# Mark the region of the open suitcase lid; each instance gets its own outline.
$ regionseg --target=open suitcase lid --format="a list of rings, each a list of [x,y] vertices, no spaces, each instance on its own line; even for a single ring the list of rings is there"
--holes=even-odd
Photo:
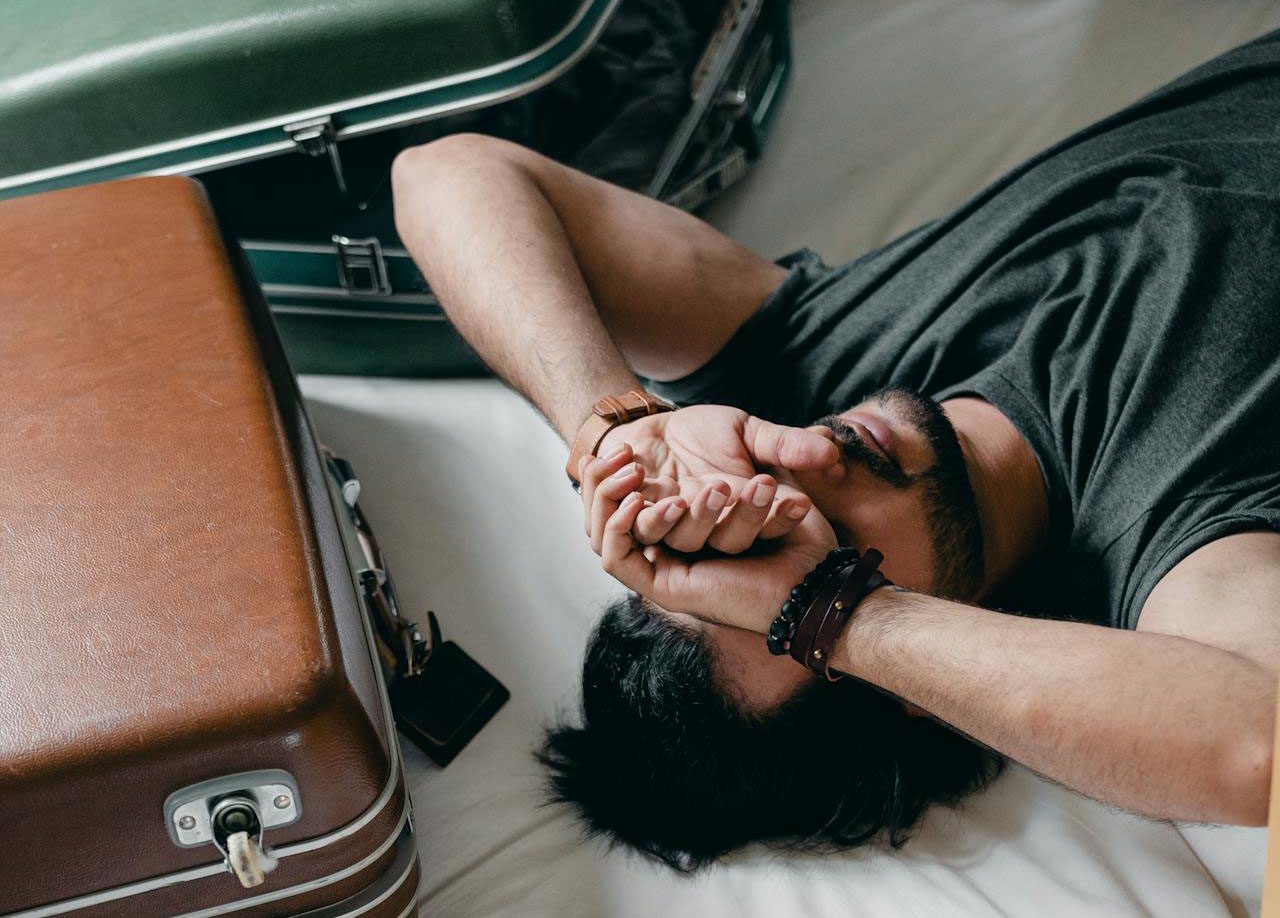
[[[127,175],[193,173],[301,148],[314,155],[323,155],[336,140],[491,103],[529,91],[557,76],[590,47],[619,0],[219,0],[215,3],[187,0],[7,0],[0,19],[0,198]]]

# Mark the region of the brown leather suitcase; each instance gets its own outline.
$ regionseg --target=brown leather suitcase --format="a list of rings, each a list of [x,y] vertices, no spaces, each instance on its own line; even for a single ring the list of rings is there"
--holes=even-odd
[[[418,867],[402,767],[375,641],[356,579],[358,544],[260,299],[226,249],[198,184],[185,179],[157,177],[79,188],[0,203],[0,706],[0,913],[24,916],[407,916],[415,909]]]

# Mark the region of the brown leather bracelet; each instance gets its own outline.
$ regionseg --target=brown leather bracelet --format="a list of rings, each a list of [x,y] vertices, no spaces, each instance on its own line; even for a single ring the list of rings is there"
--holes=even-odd
[[[830,666],[835,644],[862,600],[871,592],[889,582],[877,569],[884,556],[875,548],[868,548],[849,571],[830,607],[817,629],[803,662],[813,672],[831,681],[836,681],[843,676],[832,674]]]
[[[808,665],[808,658],[814,645],[814,641],[822,623],[830,613],[841,592],[853,567],[847,567],[831,575],[818,590],[811,603],[800,616],[795,632],[791,639],[788,652],[794,660],[802,665]]]
[[[584,457],[595,456],[604,437],[617,426],[652,415],[676,410],[676,406],[669,402],[641,389],[635,389],[618,396],[606,396],[595,403],[591,414],[581,427],[572,444],[565,471],[575,488],[579,486],[578,465]]]

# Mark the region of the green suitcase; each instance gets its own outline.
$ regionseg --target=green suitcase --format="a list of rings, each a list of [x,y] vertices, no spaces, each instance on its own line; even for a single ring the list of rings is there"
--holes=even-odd
[[[0,198],[131,174],[195,173],[205,182],[229,236],[240,240],[266,295],[291,361],[298,372],[401,376],[453,376],[485,373],[484,367],[450,325],[395,234],[387,185],[389,163],[419,122],[449,123],[463,112],[500,107],[556,79],[588,54],[621,0],[226,0],[218,4],[145,0],[43,2],[12,0],[0,18]],[[691,211],[738,178],[758,154],[791,67],[788,0],[702,0],[720,10],[690,81],[688,109],[675,125],[643,191]]]
[[[7,0],[0,19],[0,198],[136,174],[198,173],[292,151],[337,158],[337,142],[516,96],[554,78],[590,47],[619,0],[537,0],[531,3],[484,0],[224,0],[214,3],[185,0]]]

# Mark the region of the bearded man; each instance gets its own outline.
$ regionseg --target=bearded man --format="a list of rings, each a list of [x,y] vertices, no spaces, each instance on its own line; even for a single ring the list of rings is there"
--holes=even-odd
[[[1006,756],[1085,794],[1155,817],[1259,825],[1266,819],[1280,646],[1280,129],[1280,33],[1217,59],[1019,167],[954,212],[838,269],[806,251],[770,263],[689,216],[494,139],[460,135],[404,152],[393,169],[399,230],[458,329],[497,373],[523,393],[573,446],[568,474],[581,487],[586,534],[606,569],[633,592],[606,612],[585,653],[582,721],[553,730],[542,753],[558,795],[577,804],[591,826],[683,870],[757,839],[852,846],[882,834],[899,844],[930,802],[955,800],[988,782]]]

